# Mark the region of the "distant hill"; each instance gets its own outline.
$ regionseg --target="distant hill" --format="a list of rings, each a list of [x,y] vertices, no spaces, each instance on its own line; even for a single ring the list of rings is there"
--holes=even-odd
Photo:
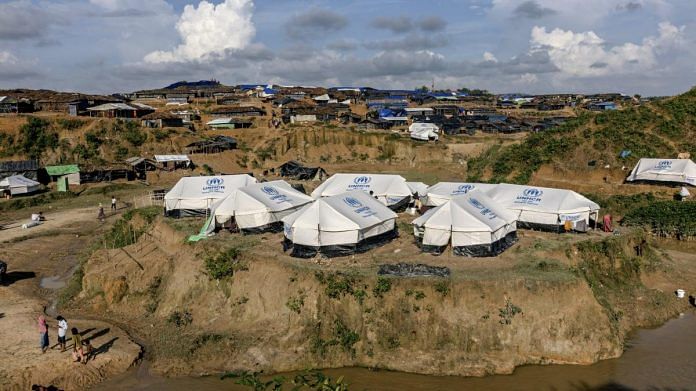
[[[583,113],[559,127],[530,135],[521,143],[508,146],[495,145],[478,157],[469,161],[468,181],[481,181],[527,183],[535,172],[547,164],[570,171],[586,168],[590,165],[618,167],[624,165],[631,167],[640,157],[675,158],[679,152],[690,152],[692,156],[696,155],[696,87],[681,95],[656,101],[636,107],[598,113]],[[630,156],[621,159],[620,154],[624,150],[631,151]]]
[[[221,86],[220,82],[216,80],[202,80],[196,82],[178,81],[163,88],[166,89],[189,88],[212,88]]]

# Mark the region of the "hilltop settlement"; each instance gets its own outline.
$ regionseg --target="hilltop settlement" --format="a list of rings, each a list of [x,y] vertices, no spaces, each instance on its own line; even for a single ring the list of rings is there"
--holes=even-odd
[[[0,91],[0,333],[0,388],[21,390],[40,385],[72,390],[94,387],[137,366],[154,376],[194,376],[235,372],[235,376],[357,366],[427,374],[475,376],[510,372],[525,364],[587,364],[621,355],[628,333],[637,327],[655,326],[691,308],[696,285],[696,204],[692,196],[696,182],[696,88],[676,97],[643,97],[615,93],[530,95],[522,93],[496,94],[477,89],[438,90],[424,86],[413,90],[249,84],[232,86],[208,80],[177,83],[162,88],[104,95],[22,89]],[[80,329],[69,352],[52,343],[61,320]],[[52,339],[39,350],[37,328]]]

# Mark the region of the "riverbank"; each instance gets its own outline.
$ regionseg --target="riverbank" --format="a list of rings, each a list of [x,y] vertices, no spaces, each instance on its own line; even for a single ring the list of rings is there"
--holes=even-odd
[[[693,255],[646,246],[640,256],[633,249],[645,239],[641,234],[607,235],[596,233],[584,236],[521,231],[518,245],[497,258],[465,260],[448,254],[427,258],[427,264],[449,268],[451,275],[446,278],[377,276],[378,266],[418,259],[407,236],[367,254],[321,262],[299,261],[279,252],[281,234],[246,236],[224,233],[212,240],[185,245],[187,222],[158,218],[134,245],[96,252],[84,268],[83,289],[74,304],[89,312],[104,312],[121,321],[147,347],[152,373],[169,376],[196,376],[231,370],[283,372],[313,368],[360,366],[434,375],[480,376],[512,373],[516,366],[535,364],[590,364],[622,354],[627,333],[637,327],[656,326],[686,309],[688,304],[673,297],[669,283],[694,291]],[[206,262],[232,247],[241,254],[234,265],[232,275],[219,279],[211,278]]]
[[[696,384],[696,373],[693,369],[693,363],[696,359],[696,351],[691,348],[696,342],[696,313],[692,310],[656,328],[636,330],[627,342],[627,349],[620,358],[605,360],[587,366],[569,365],[523,366],[518,368],[510,375],[497,375],[475,378],[444,376],[431,376],[357,368],[329,369],[322,372],[334,379],[344,377],[351,389],[364,390],[397,391],[407,390],[421,391],[464,389],[474,391],[506,391],[511,390],[528,391],[551,390],[560,391],[597,390],[611,388],[625,390],[670,389],[689,390]],[[234,379],[220,380],[219,376],[173,378],[165,378],[151,375],[146,368],[136,368],[101,384],[94,390],[107,391],[123,390],[184,391],[195,389],[199,391],[218,390],[249,390],[245,387],[234,384]],[[278,374],[287,378],[293,378],[291,374]]]

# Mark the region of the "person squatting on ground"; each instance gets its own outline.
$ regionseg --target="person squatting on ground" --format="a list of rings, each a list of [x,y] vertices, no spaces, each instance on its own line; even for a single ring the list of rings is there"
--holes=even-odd
[[[66,320],[61,316],[60,315],[56,318],[58,322],[58,342],[60,346],[61,350],[61,352],[65,352],[66,348],[66,335],[68,328],[68,324]]]
[[[40,345],[42,353],[46,352],[49,346],[48,326],[44,316],[40,315],[38,318],[38,326],[40,337]]]
[[[86,365],[86,359],[83,348],[81,335],[79,334],[78,329],[73,327],[71,330],[73,346],[73,350],[72,354],[74,362],[81,362]]]

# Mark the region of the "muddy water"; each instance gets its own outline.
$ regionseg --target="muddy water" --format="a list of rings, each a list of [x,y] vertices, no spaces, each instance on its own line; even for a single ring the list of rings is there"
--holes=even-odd
[[[374,371],[358,368],[347,368],[322,371],[333,378],[344,376],[352,390],[536,390],[576,391],[596,389],[643,390],[696,390],[696,314],[688,313],[656,329],[639,331],[633,336],[625,353],[619,359],[607,360],[588,366],[559,365],[541,366],[528,366],[517,368],[512,375],[500,375],[477,378],[427,376],[387,371]],[[193,389],[197,391],[220,390],[246,390],[229,380],[221,381],[217,377],[165,379],[148,375],[146,366],[142,366],[124,375],[94,388],[101,390],[157,390],[188,391]]]

